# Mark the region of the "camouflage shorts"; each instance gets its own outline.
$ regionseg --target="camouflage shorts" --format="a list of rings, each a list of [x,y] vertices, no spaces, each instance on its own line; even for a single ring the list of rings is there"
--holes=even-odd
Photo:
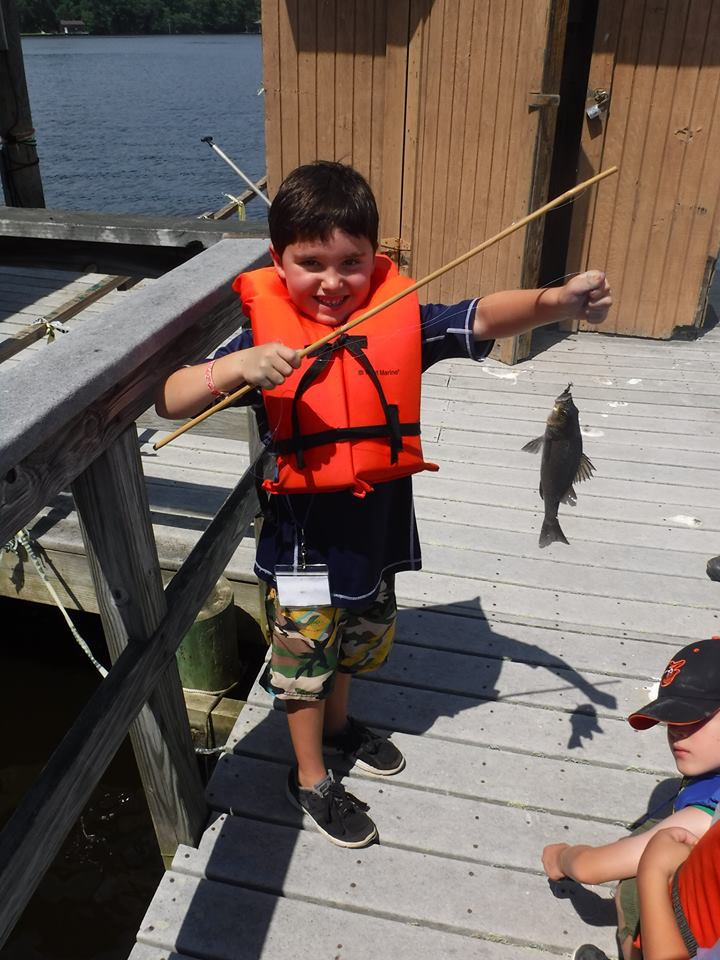
[[[262,680],[265,689],[283,700],[320,700],[328,697],[332,690],[336,672],[355,673],[375,670],[387,660],[394,637],[397,612],[393,577],[382,581],[378,595],[372,603],[360,611],[328,606],[316,608],[284,608],[279,606],[275,589],[269,583],[266,589],[265,607],[271,635],[271,658]]]

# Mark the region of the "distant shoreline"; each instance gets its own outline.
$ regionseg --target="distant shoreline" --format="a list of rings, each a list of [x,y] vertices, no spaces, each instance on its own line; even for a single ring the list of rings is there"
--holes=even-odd
[[[169,36],[176,37],[205,36],[209,37],[218,36],[261,36],[261,31],[239,31],[230,33],[224,32],[194,32],[182,33],[178,32],[168,33],[161,32],[149,33],[105,34],[95,34],[88,32],[64,33],[60,32],[20,33],[21,38],[44,38],[48,39],[82,37],[105,38],[109,39],[141,37],[162,37]]]

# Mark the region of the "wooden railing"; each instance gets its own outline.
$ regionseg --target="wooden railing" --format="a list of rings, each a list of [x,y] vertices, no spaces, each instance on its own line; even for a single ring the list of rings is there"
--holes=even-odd
[[[252,521],[257,506],[252,468],[245,473],[167,588],[163,591],[134,422],[152,402],[159,383],[177,366],[197,360],[240,325],[240,307],[229,283],[238,272],[265,263],[267,242],[256,240],[224,240],[97,318],[87,321],[47,349],[0,369],[0,545],[8,541],[63,489],[72,488],[113,665],[0,834],[0,943],[1,947],[129,730],[162,853],[169,858],[179,843],[196,843],[206,822],[206,811],[175,660],[176,649]]]

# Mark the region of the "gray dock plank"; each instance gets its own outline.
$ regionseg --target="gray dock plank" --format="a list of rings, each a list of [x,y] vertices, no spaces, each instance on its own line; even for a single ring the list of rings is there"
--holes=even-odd
[[[351,778],[347,781],[350,791],[361,792],[376,818],[384,825],[380,839],[382,845],[491,866],[497,864],[542,875],[538,849],[562,836],[567,842],[581,843],[587,840],[588,823],[570,816],[488,802],[473,797],[463,798],[431,791],[409,790],[405,784],[361,781]],[[234,758],[226,776],[236,783],[247,780],[246,788],[230,791],[218,802],[225,814],[263,822],[270,828],[276,823],[292,829],[300,826],[298,812],[293,810],[284,798],[287,767],[250,758]],[[593,834],[601,842],[610,842],[618,837],[618,824],[593,824]],[[511,835],[514,839],[512,850],[508,849],[507,839]],[[428,831],[428,823],[434,823],[434,830]]]
[[[387,732],[398,732],[525,753],[531,753],[558,759],[569,755],[580,760],[592,756],[592,764],[664,772],[669,772],[670,759],[662,730],[640,738],[622,718],[599,717],[585,693],[578,693],[575,698],[565,697],[566,709],[553,709],[538,705],[531,705],[521,695],[511,699],[501,688],[494,699],[483,700],[477,696],[465,696],[437,691],[428,687],[422,689],[404,688],[378,680],[367,679],[357,684],[353,694],[352,710],[359,719]],[[268,700],[263,696],[251,696],[249,704],[268,709]],[[639,681],[636,707],[647,701],[647,691]],[[552,676],[547,683],[548,688],[558,685]],[[571,744],[581,744],[574,755]]]
[[[198,849],[180,847],[173,861],[173,871],[237,886],[258,885],[258,868],[261,864],[264,889],[297,899],[309,896],[347,912],[356,912],[486,939],[503,938],[503,918],[512,916],[515,942],[529,946],[539,942],[556,951],[570,949],[585,932],[585,922],[578,917],[566,916],[564,899],[547,897],[547,881],[540,875],[446,857],[437,857],[380,843],[361,851],[351,851],[352,869],[348,870],[348,851],[329,844],[318,833],[267,824],[237,816],[222,817],[206,831]],[[592,918],[599,924],[605,922],[613,906],[608,890],[599,890]],[[536,904],[543,900],[543,910],[519,909],[518,904]],[[606,927],[599,941],[609,949],[611,938]],[[484,832],[479,826],[476,835],[479,846]]]
[[[313,902],[232,886],[176,872],[166,874],[139,931],[141,942],[130,955],[130,960],[175,960],[176,956],[207,957],[216,960],[254,960],[263,955],[281,957],[285,960],[305,960],[309,957],[332,958],[336,960],[364,960],[368,957],[390,956],[397,960],[415,960],[426,957],[441,957],[453,960],[524,960],[546,960],[555,955],[538,949],[529,949],[512,942],[482,940],[407,922],[354,912],[330,905],[319,911]],[[168,950],[187,951],[187,954],[167,954]]]
[[[498,749],[499,745],[429,736],[394,729],[391,737],[409,761],[402,777],[392,781],[406,789],[433,795],[441,788],[443,795],[572,818],[592,831],[595,823],[614,824],[622,829],[646,813],[650,796],[655,806],[674,793],[680,780],[667,755],[658,750],[659,770],[649,771],[608,764],[597,746],[602,736],[576,740],[561,759],[542,752],[542,743],[519,738],[511,750]],[[277,801],[262,781],[246,783],[236,762],[249,760],[284,765],[293,762],[286,721],[282,713],[253,703],[244,709],[229,742],[234,752],[222,758],[206,794],[211,809],[228,813],[237,809],[255,817],[262,803],[266,811],[274,809]],[[349,782],[359,794],[369,788],[384,789],[385,781],[353,769]],[[603,791],[589,789],[588,774],[594,764],[602,764]],[[281,822],[287,822],[294,808],[284,804]],[[342,761],[330,760],[335,769],[345,770]],[[531,864],[537,869],[538,846]],[[566,729],[572,738],[571,725],[567,723]],[[374,716],[375,727],[381,726]]]

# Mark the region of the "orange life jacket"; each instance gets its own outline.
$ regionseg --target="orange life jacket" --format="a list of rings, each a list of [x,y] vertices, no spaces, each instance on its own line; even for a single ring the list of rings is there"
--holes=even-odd
[[[271,448],[277,457],[277,479],[264,481],[264,488],[271,493],[331,492],[349,489],[360,498],[373,489],[372,484],[406,476],[425,469],[438,470],[437,465],[424,461],[420,441],[421,348],[419,304],[413,293],[356,327],[332,341],[302,360],[300,366],[279,386],[262,393],[273,438]],[[254,345],[275,341],[300,349],[329,334],[329,327],[301,315],[288,296],[287,288],[272,266],[240,274],[233,284],[251,321]],[[378,255],[367,303],[348,320],[374,307],[410,285],[411,281],[399,275],[391,260]]]

